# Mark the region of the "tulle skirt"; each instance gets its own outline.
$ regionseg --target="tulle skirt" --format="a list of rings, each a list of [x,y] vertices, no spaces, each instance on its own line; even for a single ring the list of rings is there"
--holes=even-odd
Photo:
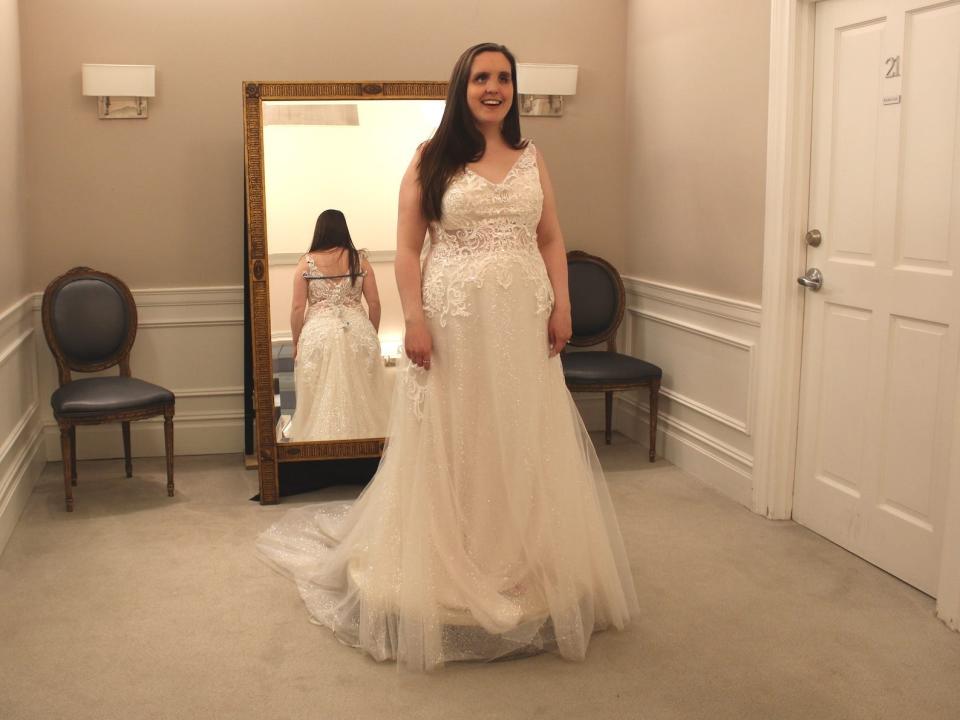
[[[377,473],[355,502],[322,503],[293,510],[259,538],[258,549],[269,562],[293,579],[313,620],[332,629],[340,641],[361,648],[378,660],[395,660],[414,669],[430,669],[452,660],[488,660],[549,650],[571,659],[584,659],[591,634],[606,627],[622,628],[637,611],[636,595],[615,513],[594,448],[564,382],[559,357],[548,357],[547,314],[542,301],[525,282],[506,282],[496,272],[461,287],[466,312],[429,318],[435,348],[429,372],[407,363],[400,368],[391,414],[387,445]]]
[[[293,419],[283,432],[285,439],[296,441],[332,440],[384,437],[387,429],[390,396],[377,333],[361,307],[318,308],[310,308],[300,336],[295,371],[296,410]]]

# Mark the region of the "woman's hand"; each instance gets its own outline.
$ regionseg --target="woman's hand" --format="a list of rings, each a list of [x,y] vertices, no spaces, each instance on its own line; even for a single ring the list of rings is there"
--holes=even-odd
[[[548,321],[549,356],[553,357],[562,351],[572,335],[572,323],[570,309],[567,307],[555,306]]]
[[[432,338],[425,322],[420,320],[407,322],[404,340],[404,346],[407,357],[416,365],[425,369],[430,370],[432,347]]]

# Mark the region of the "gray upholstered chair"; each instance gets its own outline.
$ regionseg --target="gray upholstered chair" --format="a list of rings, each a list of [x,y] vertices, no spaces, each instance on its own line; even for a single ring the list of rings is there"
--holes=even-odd
[[[132,477],[130,421],[163,415],[167,472],[167,494],[173,497],[173,423],[175,395],[165,388],[131,377],[129,357],[137,331],[137,310],[133,297],[125,284],[114,276],[84,267],[77,267],[53,280],[43,293],[42,318],[45,337],[57,363],[60,387],[52,394],[51,405],[60,429],[67,511],[73,511],[73,487],[77,484],[76,459],[76,426],[114,422],[122,423],[126,476]],[[72,379],[71,371],[88,373],[107,369],[119,365],[119,376]]]
[[[575,352],[563,352],[561,358],[566,382],[570,391],[605,392],[605,442],[610,445],[612,437],[612,404],[614,391],[644,386],[649,388],[650,426],[649,461],[655,461],[658,406],[658,397],[662,375],[662,369],[648,362],[616,352],[616,333],[623,319],[625,304],[625,290],[619,273],[609,262],[581,251],[571,251],[567,255],[573,333],[568,346],[587,347],[607,342],[607,351]]]

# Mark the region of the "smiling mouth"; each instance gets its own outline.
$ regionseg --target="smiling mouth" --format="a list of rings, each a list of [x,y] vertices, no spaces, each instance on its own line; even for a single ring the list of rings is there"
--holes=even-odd
[[[503,100],[491,98],[481,100],[481,104],[490,107],[497,107],[503,104]]]

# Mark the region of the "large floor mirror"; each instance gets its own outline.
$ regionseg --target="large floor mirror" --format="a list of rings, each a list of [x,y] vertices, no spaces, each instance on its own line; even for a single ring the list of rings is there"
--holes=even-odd
[[[393,365],[401,350],[403,325],[393,268],[399,182],[417,146],[432,135],[442,116],[446,82],[390,82],[244,82],[243,87],[247,240],[256,450],[262,504],[275,504],[280,498],[281,464],[378,457],[385,443],[381,433],[372,437],[347,437],[333,430],[318,431],[315,436],[290,436],[289,427],[305,427],[296,412],[307,413],[311,398],[297,398],[291,313],[297,264],[310,247],[317,218],[326,209],[342,211],[356,248],[365,250],[379,289],[382,311],[378,335],[386,385],[393,384]],[[312,393],[324,393],[323,379],[337,376],[325,370]],[[365,409],[345,407],[339,414]],[[388,386],[383,403],[393,396]],[[299,372],[306,373],[306,362]]]

